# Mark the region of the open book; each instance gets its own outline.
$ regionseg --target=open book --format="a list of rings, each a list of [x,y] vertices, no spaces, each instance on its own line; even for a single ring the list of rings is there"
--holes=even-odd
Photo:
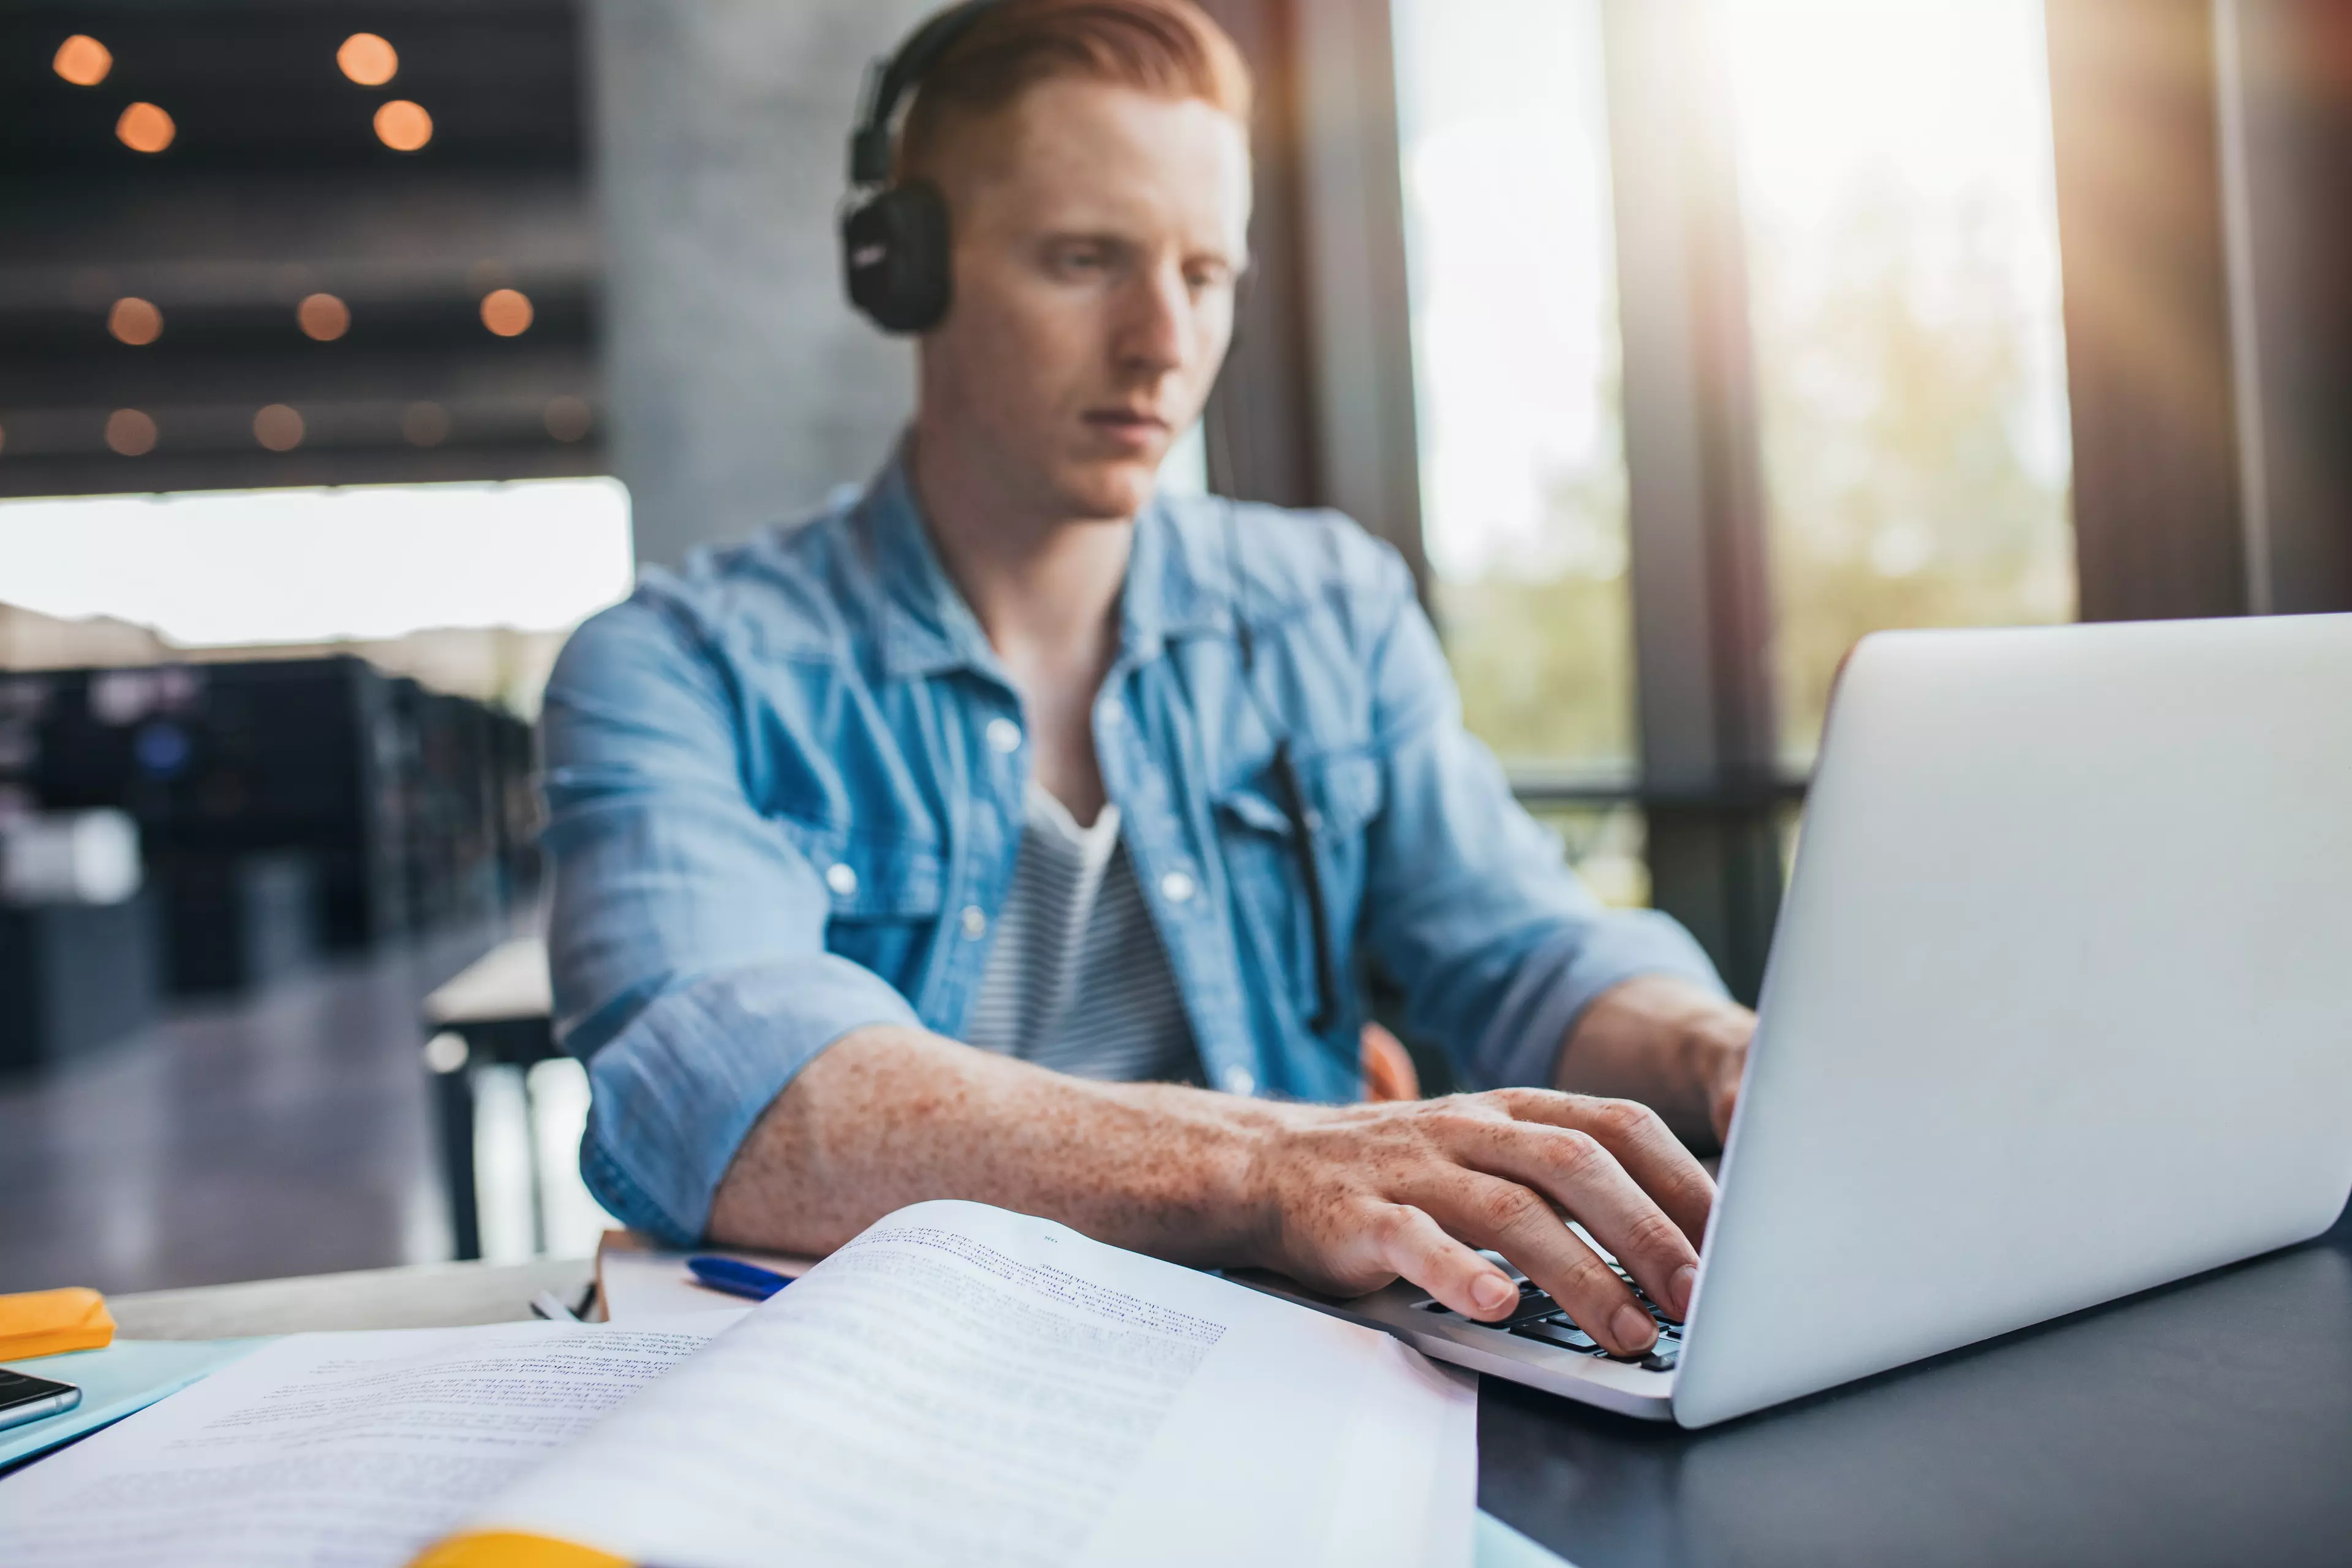
[[[172,1563],[362,1568],[751,1568],[772,1564],[1466,1564],[1471,1558],[1475,1406],[1469,1381],[1384,1336],[1184,1268],[1096,1243],[1059,1225],[967,1203],[937,1201],[891,1215],[761,1307],[625,1325],[505,1324],[483,1329],[294,1336],[0,1486],[0,1562],[26,1568],[120,1568]]]

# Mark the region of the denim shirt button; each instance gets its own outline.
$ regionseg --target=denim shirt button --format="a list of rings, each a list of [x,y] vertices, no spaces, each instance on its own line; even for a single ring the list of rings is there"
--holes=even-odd
[[[1241,1096],[1252,1095],[1256,1086],[1254,1075],[1246,1068],[1236,1066],[1226,1068],[1221,1075],[1222,1087],[1229,1093]]]
[[[836,862],[829,867],[824,874],[825,884],[836,895],[846,898],[855,895],[858,885],[858,879],[855,869],[846,864]]]
[[[961,913],[960,920],[962,933],[967,940],[977,940],[986,933],[988,922],[985,913],[976,905],[966,905]]]
[[[1160,879],[1160,887],[1161,893],[1170,902],[1180,904],[1187,902],[1192,898],[1196,890],[1194,879],[1184,871],[1171,871]]]
[[[990,721],[985,729],[986,742],[997,752],[1009,755],[1019,749],[1023,740],[1021,728],[1012,721],[1001,717]]]

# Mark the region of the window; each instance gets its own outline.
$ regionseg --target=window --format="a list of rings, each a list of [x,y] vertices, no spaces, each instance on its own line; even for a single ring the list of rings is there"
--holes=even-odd
[[[168,649],[365,642],[385,658],[405,638],[396,664],[445,688],[499,697],[521,714],[536,712],[540,683],[570,626],[629,593],[633,574],[629,493],[615,479],[583,479],[0,500],[0,628],[19,610],[55,622],[56,663],[143,661]]]
[[[1513,767],[1626,773],[1635,753],[1613,250],[1599,14],[1596,0],[1395,0],[1394,21],[1424,528],[1438,616],[1471,727]]]
[[[393,638],[425,628],[510,626],[529,629],[562,629],[627,594],[632,575],[628,494],[616,479],[591,479],[0,500],[0,601],[59,617],[107,616],[152,627],[184,647]]]
[[[1716,0],[1733,94],[1770,544],[1780,752],[1792,766],[1811,763],[1837,661],[1864,632],[1891,626],[2038,623],[2071,619],[2074,610],[2069,451],[2046,66],[2041,0]]]

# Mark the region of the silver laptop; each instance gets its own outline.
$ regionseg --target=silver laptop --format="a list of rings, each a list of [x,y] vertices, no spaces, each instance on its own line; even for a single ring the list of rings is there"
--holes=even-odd
[[[1410,1284],[1337,1303],[1263,1277],[1252,1282],[1402,1336],[1434,1357],[1634,1415],[1704,1426],[2313,1237],[2328,1228],[2352,1194],[2352,616],[1874,635],[1855,650],[1837,690],[1763,990],[1760,1016],[1687,1324],[1638,1363],[1610,1359],[1529,1286],[1509,1327],[1494,1328],[1448,1312]]]

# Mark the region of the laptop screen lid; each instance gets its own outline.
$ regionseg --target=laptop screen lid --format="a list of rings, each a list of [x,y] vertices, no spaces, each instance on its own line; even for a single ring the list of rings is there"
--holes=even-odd
[[[1729,1143],[1674,1399],[1677,1420],[1701,1426],[2312,1237],[2328,1227],[2352,1191],[2352,616],[1874,635],[1857,647],[1839,683],[1763,990],[1759,1032]]]

